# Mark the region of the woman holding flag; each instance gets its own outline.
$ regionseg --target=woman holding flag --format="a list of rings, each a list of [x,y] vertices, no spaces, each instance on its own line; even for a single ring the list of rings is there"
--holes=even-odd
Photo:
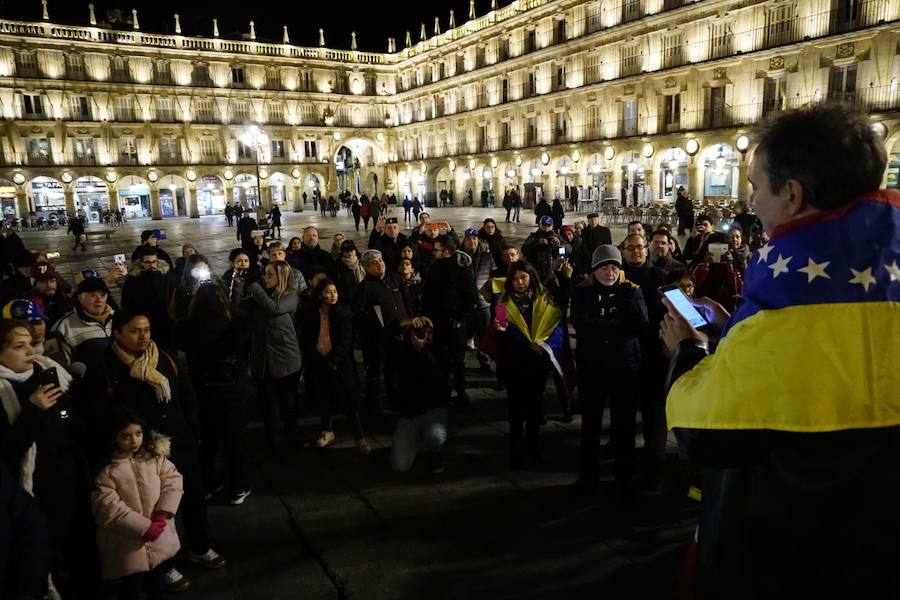
[[[525,455],[536,462],[541,460],[538,450],[538,436],[542,418],[542,401],[548,373],[551,366],[561,373],[560,359],[562,355],[565,332],[562,326],[562,312],[540,282],[534,268],[524,261],[511,263],[504,289],[496,304],[494,326],[500,338],[498,362],[498,371],[508,392],[511,453],[511,467],[519,468]]]

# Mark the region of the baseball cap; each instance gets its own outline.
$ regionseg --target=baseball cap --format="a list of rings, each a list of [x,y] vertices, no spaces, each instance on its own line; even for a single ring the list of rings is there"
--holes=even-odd
[[[93,278],[102,278],[100,272],[94,269],[90,269],[88,268],[76,273],[73,278],[74,282],[76,286],[86,279]]]
[[[467,228],[464,232],[464,237],[468,237],[473,236],[477,237],[478,235],[478,230],[470,227],[471,228]]]
[[[84,279],[77,284],[75,292],[76,294],[93,292],[98,291],[103,291],[109,294],[109,290],[105,281],[100,277],[90,277]]]
[[[541,217],[540,221],[540,225],[553,225],[554,221],[552,217],[547,215],[545,215]]]
[[[357,250],[354,240],[346,239],[340,244],[340,252],[346,252],[352,250]]]
[[[621,267],[622,263],[621,253],[614,245],[605,244],[597,247],[592,254],[591,269],[593,270],[604,264],[612,262]]]
[[[30,268],[30,277],[37,281],[45,281],[56,278],[57,276],[54,266],[48,262],[34,262]]]
[[[3,318],[11,319],[17,321],[27,323],[37,323],[42,321],[46,321],[46,317],[38,305],[30,300],[21,298],[10,301],[2,308],[2,314]]]

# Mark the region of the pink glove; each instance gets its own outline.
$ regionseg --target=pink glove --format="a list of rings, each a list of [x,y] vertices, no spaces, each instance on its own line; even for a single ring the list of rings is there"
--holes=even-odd
[[[155,520],[151,521],[151,524],[142,537],[145,542],[154,542],[161,536],[167,524],[165,518],[160,520]]]

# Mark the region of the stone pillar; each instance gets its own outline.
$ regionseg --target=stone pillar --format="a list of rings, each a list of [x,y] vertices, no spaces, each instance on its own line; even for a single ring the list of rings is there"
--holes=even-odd
[[[656,179],[657,173],[652,170],[644,170],[644,184],[645,190],[649,188],[652,193],[648,198],[651,206],[653,202],[661,197],[661,191],[657,187],[660,182]]]
[[[160,193],[158,185],[152,185],[150,189],[150,200],[151,218],[154,220],[162,220]]]
[[[260,195],[260,203],[267,213],[271,210],[272,203],[271,198],[271,187],[267,184],[259,187]]]
[[[688,188],[692,201],[698,201],[702,198],[703,184],[703,168],[701,160],[698,158],[694,158],[695,163],[688,168],[689,175],[688,180]]]
[[[242,186],[239,186],[238,189],[239,198],[238,198],[240,206],[246,210],[248,208],[247,203],[247,199],[246,188]]]
[[[231,206],[233,205],[233,186],[225,185],[223,189],[224,189],[224,193],[226,202],[226,205]]]
[[[24,189],[17,189],[16,194],[16,201],[19,217],[25,217],[30,213],[31,209],[29,204],[27,195]]]
[[[117,186],[115,183],[111,183],[107,182],[108,195],[109,203],[110,210],[119,210],[119,199]]]
[[[745,155],[743,156],[738,166],[738,199],[749,201],[751,193],[750,185],[748,179],[748,163]]]
[[[187,208],[188,216],[191,218],[199,218],[199,209],[195,192],[189,185],[184,188],[185,203]]]
[[[66,187],[64,191],[65,199],[66,209],[70,215],[75,215],[75,205],[74,188],[71,184],[70,186]]]
[[[293,186],[294,193],[293,204],[294,212],[303,212],[302,186],[299,183]]]

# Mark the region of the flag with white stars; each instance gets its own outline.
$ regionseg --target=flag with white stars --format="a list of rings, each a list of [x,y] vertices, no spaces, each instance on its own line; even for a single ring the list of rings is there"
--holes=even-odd
[[[896,362],[900,352],[900,191],[880,190],[833,210],[818,212],[775,229],[769,242],[754,254],[747,269],[741,303],[727,324],[715,353],[707,357],[673,384],[668,397],[667,411],[670,427],[710,429],[764,429],[813,432],[900,425],[900,372]]]

